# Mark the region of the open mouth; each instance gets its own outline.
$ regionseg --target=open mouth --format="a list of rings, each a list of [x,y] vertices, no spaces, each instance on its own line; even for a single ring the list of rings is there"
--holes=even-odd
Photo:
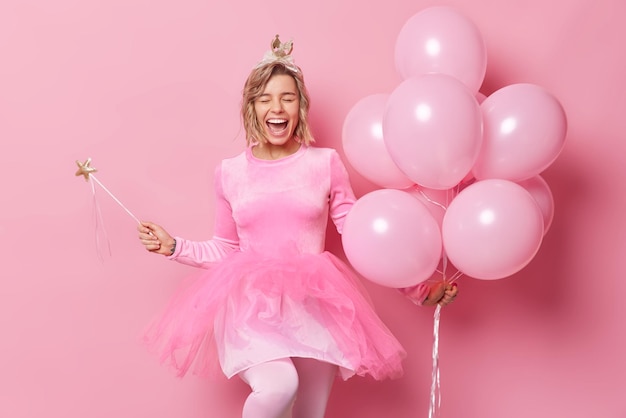
[[[282,133],[286,130],[288,125],[288,121],[285,119],[271,119],[267,120],[266,124],[270,133],[277,135]]]

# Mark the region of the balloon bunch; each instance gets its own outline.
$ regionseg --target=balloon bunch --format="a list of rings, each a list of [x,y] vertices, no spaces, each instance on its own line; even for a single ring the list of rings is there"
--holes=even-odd
[[[342,135],[345,154],[354,169],[380,188],[359,198],[346,219],[342,236],[346,256],[355,269],[368,280],[391,288],[407,288],[437,277],[447,280],[446,266],[456,269],[456,279],[462,275],[485,280],[503,279],[519,271],[535,256],[552,221],[554,206],[551,190],[540,173],[553,163],[563,148],[567,129],[566,115],[559,101],[542,87],[532,84],[515,84],[503,87],[487,97],[480,91],[486,71],[487,56],[485,42],[475,24],[454,8],[443,6],[424,9],[408,20],[400,31],[395,47],[395,65],[403,80],[390,94],[375,94],[358,101],[345,118]]]

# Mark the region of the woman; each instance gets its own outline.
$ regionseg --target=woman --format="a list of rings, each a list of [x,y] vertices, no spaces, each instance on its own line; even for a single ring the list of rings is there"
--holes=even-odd
[[[404,350],[374,312],[355,274],[338,258],[324,250],[325,232],[329,214],[340,233],[346,216],[355,201],[346,170],[335,150],[312,147],[313,139],[308,126],[309,99],[301,69],[295,65],[291,56],[292,43],[280,43],[278,36],[272,41],[272,49],[252,71],[245,83],[241,110],[248,146],[242,154],[222,161],[215,171],[216,213],[213,239],[197,242],[171,236],[160,225],[143,221],[138,228],[140,239],[146,249],[182,263],[205,268],[206,272],[176,297],[150,333],[149,342],[183,375],[190,369],[198,373],[206,373],[214,350],[222,370],[228,378],[237,375],[251,386],[252,390],[243,407],[243,418],[283,417],[292,412],[294,418],[323,417],[331,387],[336,375],[346,379],[355,374],[370,375],[376,379],[400,376]],[[456,289],[439,286],[430,290],[429,301],[447,304],[456,296]]]

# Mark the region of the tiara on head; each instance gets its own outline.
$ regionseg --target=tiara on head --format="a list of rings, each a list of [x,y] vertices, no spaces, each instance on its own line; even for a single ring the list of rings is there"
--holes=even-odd
[[[298,68],[295,64],[294,60],[290,53],[293,51],[293,41],[281,42],[278,33],[273,39],[270,45],[271,46],[270,50],[265,53],[263,58],[256,66],[256,68],[275,62],[281,62],[290,70],[294,72],[299,72]]]

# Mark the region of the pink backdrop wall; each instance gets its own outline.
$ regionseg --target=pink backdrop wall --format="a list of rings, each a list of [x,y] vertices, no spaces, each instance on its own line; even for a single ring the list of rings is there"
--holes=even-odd
[[[445,4],[456,6],[478,25],[486,41],[489,61],[483,92],[487,94],[510,83],[527,82],[542,85],[560,99],[570,119],[566,146],[560,157],[543,175],[553,190],[556,207],[554,222],[535,258],[524,270],[507,279],[489,282],[463,278],[459,300],[443,311],[441,329],[442,416],[447,418],[626,417],[626,374],[623,294],[626,195],[623,188],[626,123],[626,55],[624,51],[626,4],[621,0],[452,0],[444,2],[422,0],[273,2],[184,0],[78,1],[3,0],[0,4],[0,243],[0,351],[0,416],[10,418],[237,417],[247,388],[237,379],[206,381],[193,377],[180,380],[144,351],[137,339],[145,324],[159,311],[188,268],[145,253],[136,240],[134,221],[103,193],[99,194],[112,254],[101,261],[95,247],[93,205],[88,184],[74,176],[75,160],[92,157],[100,180],[139,217],[158,221],[177,234],[200,240],[211,235],[213,206],[211,173],[216,162],[244,148],[238,115],[241,86],[250,67],[260,58],[275,33],[295,39],[295,59],[304,68],[313,101],[312,119],[319,144],[341,149],[341,124],[350,107],[365,95],[390,92],[400,81],[393,64],[393,47],[400,28],[409,17],[428,6]],[[368,283],[380,313],[409,351],[404,379],[382,382],[358,378],[335,385],[327,417],[427,417],[430,383],[432,310],[414,306],[395,291]],[[359,196],[374,188],[352,169],[355,190]],[[330,245],[338,251],[336,235]]]

